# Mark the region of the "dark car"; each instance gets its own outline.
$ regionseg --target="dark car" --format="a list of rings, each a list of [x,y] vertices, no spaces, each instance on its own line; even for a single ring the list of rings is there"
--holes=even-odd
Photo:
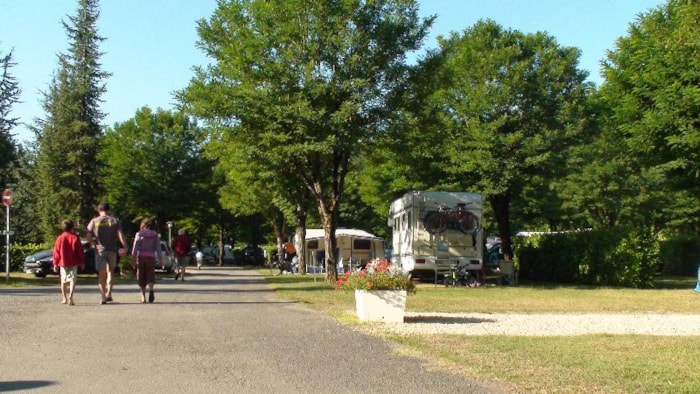
[[[261,266],[265,264],[265,260],[264,251],[259,246],[248,245],[242,249],[243,258],[244,264],[249,265],[259,265]]]
[[[26,273],[32,273],[38,277],[44,277],[48,274],[54,274],[52,265],[53,263],[53,249],[46,250],[40,251],[26,257],[23,264],[23,271]],[[95,268],[94,250],[89,245],[85,239],[82,242],[83,249],[85,253],[85,267],[83,270],[79,270],[79,273],[89,274],[96,273]]]

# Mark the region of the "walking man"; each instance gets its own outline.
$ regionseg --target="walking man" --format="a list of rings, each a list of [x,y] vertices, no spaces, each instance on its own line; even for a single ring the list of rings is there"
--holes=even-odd
[[[103,202],[98,205],[98,216],[92,219],[88,224],[86,237],[88,242],[95,248],[95,267],[98,274],[98,286],[101,296],[101,304],[105,304],[112,301],[113,279],[113,273],[116,266],[118,249],[117,241],[121,242],[122,248],[129,249],[124,237],[119,219],[110,215],[110,207],[108,203]]]
[[[172,241],[171,247],[174,251],[176,259],[176,273],[175,280],[179,279],[184,282],[185,276],[186,268],[189,263],[190,258],[189,254],[192,244],[184,229],[180,229],[177,236]]]
[[[73,297],[77,278],[78,267],[84,270],[84,262],[85,258],[82,244],[78,235],[73,231],[74,227],[73,221],[65,219],[62,223],[62,232],[55,241],[53,252],[53,260],[52,262],[54,271],[60,270],[60,281],[61,301],[63,304],[74,305]]]

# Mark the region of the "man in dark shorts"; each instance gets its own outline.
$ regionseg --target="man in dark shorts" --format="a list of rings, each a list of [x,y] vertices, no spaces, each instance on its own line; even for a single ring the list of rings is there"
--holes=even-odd
[[[113,284],[112,277],[117,261],[117,255],[119,248],[117,241],[119,241],[124,249],[128,249],[127,243],[123,234],[121,224],[118,218],[114,217],[109,214],[110,208],[109,203],[103,202],[98,205],[97,211],[99,215],[91,220],[88,225],[86,237],[88,242],[92,245],[95,250],[95,268],[98,274],[98,285],[101,295],[101,304],[105,304],[112,301],[112,296]]]

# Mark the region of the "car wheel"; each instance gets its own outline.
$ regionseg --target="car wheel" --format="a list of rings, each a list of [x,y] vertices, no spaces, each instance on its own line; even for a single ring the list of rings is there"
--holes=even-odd
[[[33,274],[36,275],[34,276],[38,278],[42,278],[46,277],[46,273],[40,272],[42,273],[37,272]]]

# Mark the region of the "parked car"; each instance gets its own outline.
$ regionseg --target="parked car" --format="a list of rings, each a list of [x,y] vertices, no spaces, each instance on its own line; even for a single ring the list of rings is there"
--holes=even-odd
[[[161,246],[161,259],[160,263],[156,262],[156,268],[164,271],[170,274],[174,270],[175,264],[175,256],[173,251],[170,247],[165,241],[161,240],[160,242]]]
[[[32,273],[37,277],[44,277],[49,274],[57,274],[53,270],[53,248],[37,252],[26,257],[23,263],[23,271],[26,273]],[[85,267],[83,270],[79,270],[79,273],[86,274],[96,273],[95,268],[94,249],[90,247],[86,240],[82,240],[82,244],[85,255]]]
[[[264,251],[259,246],[248,245],[242,249],[244,264],[249,265],[257,265],[261,266],[265,264],[265,258]]]

